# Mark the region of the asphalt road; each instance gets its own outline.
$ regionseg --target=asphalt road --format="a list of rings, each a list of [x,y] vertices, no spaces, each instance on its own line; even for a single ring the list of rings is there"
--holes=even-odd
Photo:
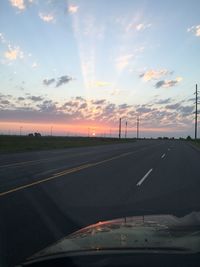
[[[200,211],[200,152],[188,143],[182,141],[146,140],[141,140],[133,143],[49,151],[0,155],[0,266],[12,266],[19,263],[39,250],[72,232],[80,228],[99,221],[121,217],[150,214],[173,214],[179,216],[195,211]]]

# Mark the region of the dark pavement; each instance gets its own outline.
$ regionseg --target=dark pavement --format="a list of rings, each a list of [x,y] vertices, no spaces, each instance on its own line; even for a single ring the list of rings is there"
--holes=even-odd
[[[134,143],[130,143],[104,146],[49,151],[0,155],[0,266],[12,266],[22,261],[27,257],[75,230],[98,221],[128,216],[151,214],[173,214],[179,216],[195,211],[200,211],[200,151],[194,148],[187,142],[168,140],[141,140]]]

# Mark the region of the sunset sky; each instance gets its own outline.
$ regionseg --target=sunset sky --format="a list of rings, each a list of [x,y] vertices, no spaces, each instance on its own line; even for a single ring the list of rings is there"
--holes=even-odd
[[[195,84],[199,83],[200,75],[200,0],[187,0],[167,1],[145,0],[81,0],[77,1],[55,0],[0,0],[0,75],[1,79],[0,100],[0,133],[19,134],[20,128],[23,134],[39,131],[43,134],[50,134],[51,128],[54,135],[89,134],[112,136],[117,135],[118,121],[121,116],[123,128],[128,121],[129,136],[134,138],[136,127],[136,117],[140,117],[141,136],[146,137],[169,136],[182,136],[193,135],[194,113],[194,98]]]

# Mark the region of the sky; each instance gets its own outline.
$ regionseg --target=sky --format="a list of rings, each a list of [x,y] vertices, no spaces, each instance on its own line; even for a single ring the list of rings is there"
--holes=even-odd
[[[128,137],[135,137],[137,116],[140,120],[140,137],[173,136],[178,137],[194,136],[194,100],[195,84],[198,84],[200,75],[200,20],[199,16],[200,0],[159,1],[155,0],[69,0],[0,0],[0,74],[1,79],[0,100],[0,134],[27,134],[31,132],[40,132],[44,135],[75,135],[117,136],[119,118],[122,118],[122,136],[126,121],[128,125]]]

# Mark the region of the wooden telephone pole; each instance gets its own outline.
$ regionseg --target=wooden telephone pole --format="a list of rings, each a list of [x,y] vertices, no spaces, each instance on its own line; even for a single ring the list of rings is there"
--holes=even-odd
[[[125,140],[127,137],[127,122],[126,120],[125,129]]]
[[[121,137],[121,117],[119,120],[119,140]]]

